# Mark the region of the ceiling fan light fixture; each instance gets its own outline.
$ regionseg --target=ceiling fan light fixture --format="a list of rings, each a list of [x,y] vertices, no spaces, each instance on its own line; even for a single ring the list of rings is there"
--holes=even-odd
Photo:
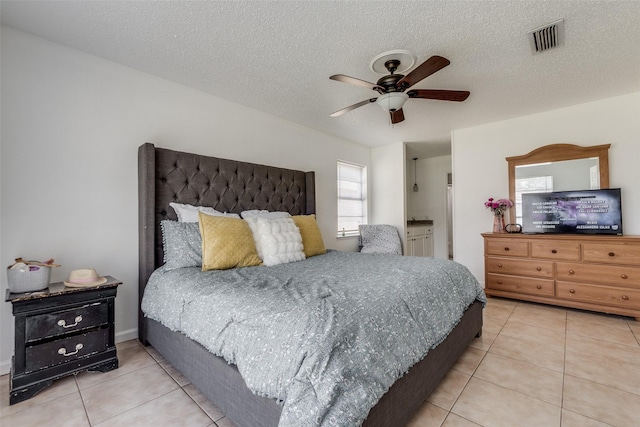
[[[410,98],[406,93],[400,92],[390,92],[379,96],[376,102],[383,110],[388,112],[393,111],[397,111],[401,109],[406,101]]]

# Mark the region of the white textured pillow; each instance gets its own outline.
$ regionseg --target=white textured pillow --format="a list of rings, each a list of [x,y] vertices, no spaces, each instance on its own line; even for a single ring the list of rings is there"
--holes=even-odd
[[[260,217],[261,218],[272,218],[270,219],[288,218],[292,216],[287,212],[272,212],[265,210],[247,210],[240,213],[243,219]]]
[[[173,208],[177,215],[179,222],[198,222],[199,220],[198,213],[201,212],[213,216],[222,216],[236,218],[240,218],[239,214],[227,213],[223,213],[218,211],[211,207],[201,206],[196,206],[172,202],[168,205]]]
[[[268,266],[304,260],[305,256],[303,249],[302,238],[299,230],[292,218],[273,218],[251,217],[245,219],[251,229],[259,257],[263,260],[264,265]]]

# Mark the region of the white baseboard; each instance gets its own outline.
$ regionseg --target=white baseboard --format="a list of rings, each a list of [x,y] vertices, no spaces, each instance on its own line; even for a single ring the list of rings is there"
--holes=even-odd
[[[115,334],[115,342],[118,343],[138,338],[138,332],[137,328],[133,328],[125,331],[121,331]],[[0,361],[0,375],[4,375],[10,373],[11,362],[10,360]]]

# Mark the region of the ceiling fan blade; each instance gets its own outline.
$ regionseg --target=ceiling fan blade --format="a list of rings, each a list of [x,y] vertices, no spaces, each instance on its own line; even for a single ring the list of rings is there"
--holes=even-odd
[[[466,100],[470,94],[470,91],[439,90],[417,89],[419,90],[412,90],[406,93],[411,98],[418,98],[439,100],[460,102]]]
[[[434,73],[440,70],[451,63],[448,59],[438,56],[432,56],[396,83],[396,86],[404,90],[414,85]]]
[[[340,74],[330,76],[330,79],[342,82],[359,86],[374,90],[384,89],[376,84],[359,79]]]
[[[400,122],[404,121],[405,117],[404,116],[403,110],[402,108],[396,111],[390,111],[391,120],[392,124],[400,123]]]
[[[370,98],[372,99],[365,100],[360,102],[344,108],[329,115],[332,117],[337,117],[345,113],[370,103],[374,102],[378,99],[376,98]]]

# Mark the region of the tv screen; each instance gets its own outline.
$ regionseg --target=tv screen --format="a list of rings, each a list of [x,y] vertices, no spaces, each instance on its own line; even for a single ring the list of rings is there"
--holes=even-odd
[[[544,193],[522,193],[522,233],[561,233],[622,235],[622,222],[621,193],[619,188],[615,189],[585,190]]]

